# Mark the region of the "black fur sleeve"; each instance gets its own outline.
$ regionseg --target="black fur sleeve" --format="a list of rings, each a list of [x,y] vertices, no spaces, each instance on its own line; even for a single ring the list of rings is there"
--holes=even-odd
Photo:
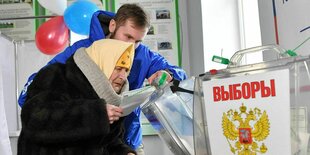
[[[79,77],[77,81],[68,80],[66,77],[66,73],[61,64],[57,64],[55,65],[51,65],[40,71],[29,88],[27,99],[21,113],[22,123],[22,128],[25,138],[28,138],[35,142],[48,145],[52,144],[59,145],[74,145],[75,143],[96,144],[110,131],[110,127],[106,111],[106,104],[104,100],[98,98],[81,73],[74,74]],[[81,85],[81,88],[76,88],[71,83],[77,83]]]

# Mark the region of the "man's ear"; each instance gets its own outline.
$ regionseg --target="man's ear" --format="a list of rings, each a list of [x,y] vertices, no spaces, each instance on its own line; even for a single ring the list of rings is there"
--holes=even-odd
[[[109,29],[110,33],[114,33],[114,32],[116,28],[116,21],[113,19],[111,19],[109,25]]]

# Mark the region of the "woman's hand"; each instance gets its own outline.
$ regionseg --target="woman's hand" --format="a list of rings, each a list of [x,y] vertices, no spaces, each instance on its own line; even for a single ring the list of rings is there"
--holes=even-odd
[[[119,120],[119,119],[121,116],[123,112],[123,109],[114,105],[108,104],[106,104],[106,107],[108,116],[110,123],[111,124],[116,121]]]

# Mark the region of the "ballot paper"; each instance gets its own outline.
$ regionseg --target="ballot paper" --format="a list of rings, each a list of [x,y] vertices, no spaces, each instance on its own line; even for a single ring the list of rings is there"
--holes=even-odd
[[[122,95],[122,102],[120,105],[121,108],[123,108],[123,112],[122,116],[125,116],[131,113],[132,111],[143,103],[146,102],[149,97],[156,89],[154,86],[147,86],[142,88],[130,91],[124,92]]]

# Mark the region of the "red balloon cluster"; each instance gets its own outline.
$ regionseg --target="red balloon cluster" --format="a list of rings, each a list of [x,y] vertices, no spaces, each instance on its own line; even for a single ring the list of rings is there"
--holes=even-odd
[[[69,40],[69,31],[66,25],[65,25],[63,16],[57,16],[50,19],[41,25],[37,31],[35,37],[36,45],[41,52],[48,55],[52,55],[56,54],[61,51],[67,46],[68,46]]]

